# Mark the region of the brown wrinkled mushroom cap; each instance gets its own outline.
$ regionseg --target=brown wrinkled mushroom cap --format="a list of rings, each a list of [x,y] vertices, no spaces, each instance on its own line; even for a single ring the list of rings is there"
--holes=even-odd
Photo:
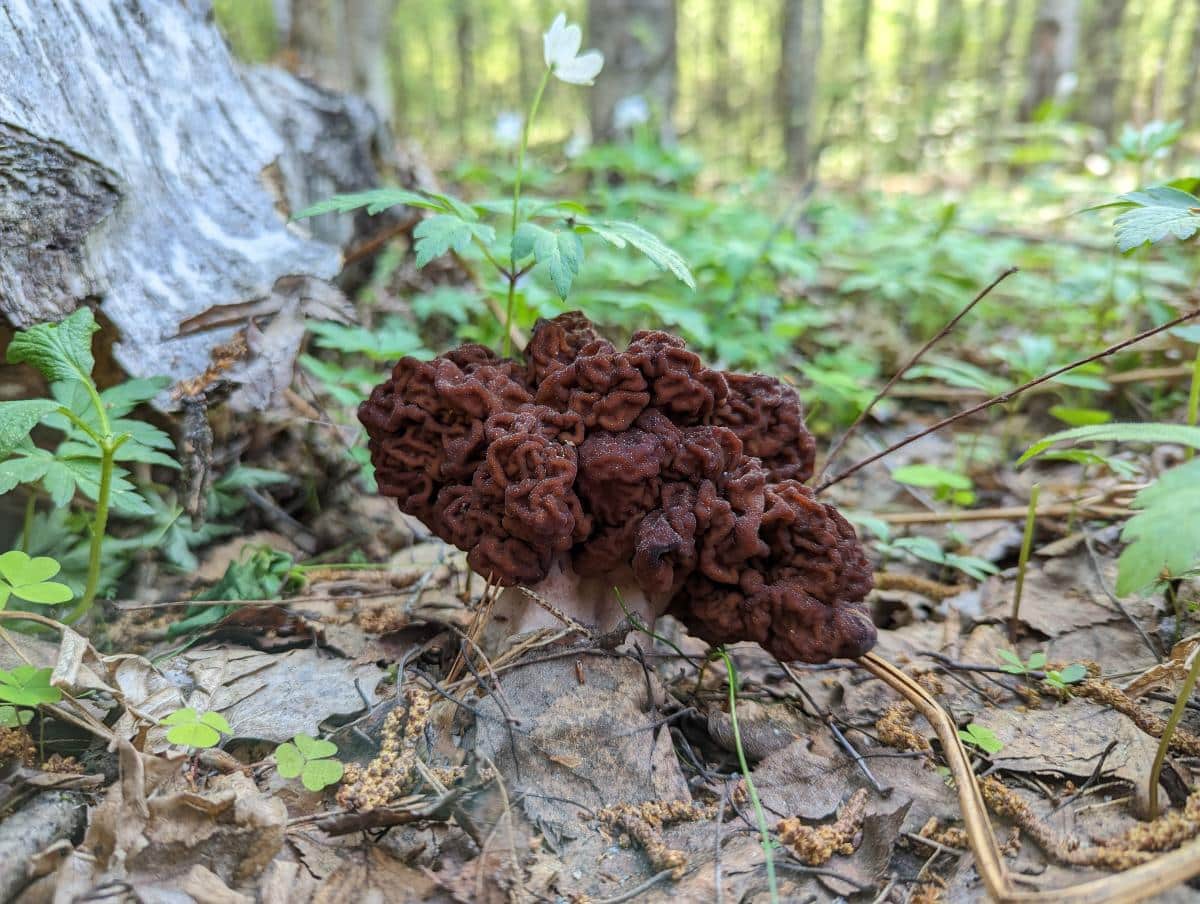
[[[405,357],[360,407],[379,487],[442,539],[466,551],[471,568],[503,585],[533,585],[564,569],[587,579],[628,572],[648,598],[670,600],[666,609],[711,644],[753,640],[781,659],[814,662],[860,655],[873,646],[876,631],[860,602],[872,586],[872,572],[850,523],[801,483],[813,475],[814,445],[794,390],[771,376],[722,373],[708,368],[676,337],[661,331],[638,331],[624,352],[597,335],[584,315],[575,311],[537,324],[522,362],[500,359],[482,345],[466,344],[426,363]]]

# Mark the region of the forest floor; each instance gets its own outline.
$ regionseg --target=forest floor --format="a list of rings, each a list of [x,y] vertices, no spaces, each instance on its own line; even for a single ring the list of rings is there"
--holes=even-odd
[[[725,668],[668,618],[657,625],[662,640],[635,632],[615,651],[551,638],[486,658],[463,640],[476,635],[482,581],[468,573],[463,557],[381,498],[352,496],[311,522],[229,538],[205,551],[196,575],[175,579],[177,599],[249,571],[257,551],[268,548],[303,558],[302,544],[333,536],[373,558],[372,567],[311,566],[289,593],[245,603],[181,644],[164,636],[186,604],[117,602],[96,619],[98,650],[73,631],[55,639],[7,632],[0,667],[52,666],[78,699],[58,705],[72,720],[42,719],[21,742],[23,763],[0,776],[0,796],[14,812],[0,827],[0,880],[8,893],[21,886],[28,854],[37,880],[21,900],[135,890],[141,901],[172,900],[172,888],[206,901],[486,901],[769,900],[763,848],[736,752]],[[881,629],[877,653],[919,679],[968,735],[977,773],[996,782],[993,822],[1011,873],[1029,890],[1055,888],[1107,875],[1091,863],[1134,864],[1200,830],[1194,802],[1180,810],[1196,778],[1200,716],[1192,703],[1162,777],[1175,823],[1145,823],[1148,778],[1180,675],[1200,636],[1181,639],[1162,599],[1117,599],[1113,592],[1118,529],[1086,516],[1126,506],[1132,487],[1115,480],[1083,479],[1079,464],[1042,471],[1041,515],[1015,627],[1010,619],[1030,474],[1009,469],[992,475],[994,518],[962,517],[871,468],[831,492],[838,504],[940,542],[954,530],[960,551],[997,567],[983,582],[912,562],[883,564],[868,602]],[[931,728],[889,688],[856,664],[783,665],[754,645],[729,648],[739,676],[737,712],[741,743],[770,829],[780,900],[969,901],[986,897],[963,833],[959,798]],[[332,741],[350,770],[340,786],[315,793],[279,776],[271,751],[299,733]],[[221,713],[233,730],[220,749],[182,750],[151,724],[183,706]],[[46,853],[30,825],[78,824],[86,801],[85,857],[63,841]],[[939,459],[951,442],[940,433],[900,451],[891,465]],[[922,426],[914,416],[873,439],[882,443]],[[1196,892],[1183,887],[1157,900],[1192,900]],[[1073,666],[1069,684],[1044,680]]]

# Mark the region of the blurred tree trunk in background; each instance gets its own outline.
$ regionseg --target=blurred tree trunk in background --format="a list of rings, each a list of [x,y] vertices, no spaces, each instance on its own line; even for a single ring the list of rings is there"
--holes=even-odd
[[[1009,99],[1010,69],[1013,55],[1012,49],[1019,4],[1018,0],[1005,0],[1000,6],[1000,23],[996,36],[990,44],[986,42],[980,53],[976,77],[982,84],[990,84],[992,90],[984,92],[979,116],[984,122],[983,130],[982,165],[984,174],[989,173],[996,162],[995,156],[996,138],[1001,126],[1009,121],[1010,111]],[[989,46],[995,47],[995,56],[990,56],[987,51]]]
[[[709,107],[712,115],[723,122],[732,114],[729,85],[733,69],[730,58],[730,43],[732,2],[728,0],[718,0],[713,5],[710,38],[711,67],[710,96]]]
[[[812,126],[815,110],[814,99],[822,36],[823,0],[784,0],[781,34],[781,52],[778,91],[785,152],[789,173],[799,181],[809,180],[812,148]]]
[[[365,97],[386,124],[390,126],[394,117],[394,97],[388,46],[393,16],[398,0],[275,0],[274,5],[281,49],[294,53],[303,74],[310,76],[321,85],[336,90],[354,93]]]
[[[860,181],[866,177],[869,162],[873,156],[871,152],[872,142],[866,102],[870,83],[871,71],[869,55],[869,45],[873,0],[860,0],[854,23],[854,61],[855,67],[853,87],[855,110],[854,120],[858,139],[863,144],[859,172]]]
[[[1093,9],[1084,34],[1083,52],[1089,64],[1083,72],[1088,81],[1086,91],[1082,92],[1085,105],[1082,118],[1101,131],[1106,139],[1112,140],[1117,118],[1117,95],[1121,80],[1123,37],[1122,25],[1128,0],[1100,0]]]
[[[923,146],[932,137],[933,117],[943,97],[943,90],[948,78],[954,73],[963,47],[965,35],[963,9],[961,0],[939,0],[933,27],[922,87],[921,122],[921,142]]]
[[[1186,126],[1194,126],[1200,119],[1197,115],[1196,105],[1200,97],[1200,0],[1193,0],[1193,16],[1191,44],[1189,52],[1188,77],[1185,84],[1180,115]]]
[[[1174,38],[1182,23],[1183,0],[1172,0],[1170,11],[1164,23],[1161,35],[1162,51],[1158,58],[1151,96],[1151,116],[1155,119],[1167,119],[1169,106],[1165,97],[1165,84],[1174,44]]]
[[[670,144],[675,138],[673,122],[676,87],[676,9],[674,0],[590,0],[583,49],[594,47],[603,52],[605,60],[603,73],[588,91],[592,135],[595,142],[611,141],[621,135],[613,116],[621,101],[639,95],[644,98],[657,122],[661,139]]]
[[[469,0],[456,0],[454,7],[454,24],[458,85],[455,94],[455,103],[458,140],[464,151],[469,147],[468,136],[468,127],[471,114],[471,102],[475,94],[474,60],[475,56],[471,7]]]
[[[1040,106],[1047,101],[1069,95],[1064,77],[1074,73],[1079,30],[1079,0],[1040,0],[1030,42],[1026,68],[1027,86],[1020,108],[1020,120],[1030,121]],[[1097,59],[1094,64],[1098,67],[1106,64]]]

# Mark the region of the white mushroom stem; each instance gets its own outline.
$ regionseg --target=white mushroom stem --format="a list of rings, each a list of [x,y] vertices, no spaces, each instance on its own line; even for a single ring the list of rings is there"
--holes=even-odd
[[[625,611],[642,625],[651,628],[670,602],[666,594],[648,596],[637,584],[627,567],[601,577],[578,575],[568,564],[556,563],[551,572],[544,580],[527,587],[508,587],[501,592],[493,609],[490,623],[485,633],[485,644],[496,650],[505,640],[543,629],[560,630],[582,627],[594,637],[609,639],[619,632],[621,637],[632,627]]]

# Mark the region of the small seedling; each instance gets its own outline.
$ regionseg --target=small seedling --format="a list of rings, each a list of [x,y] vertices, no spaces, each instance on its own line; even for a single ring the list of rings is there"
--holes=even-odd
[[[1010,674],[1027,676],[1032,672],[1039,672],[1045,667],[1047,660],[1045,653],[1038,651],[1033,652],[1027,661],[1023,662],[1017,655],[1006,649],[997,649],[996,654],[999,659],[1003,660],[1004,664],[1000,666],[1000,670]]]
[[[1044,681],[1057,691],[1064,692],[1069,691],[1069,685],[1078,683],[1087,677],[1087,668],[1079,663],[1073,663],[1060,670],[1047,670]]]
[[[61,691],[49,683],[53,671],[49,668],[40,668],[30,665],[21,665],[10,671],[0,670],[0,701],[20,707],[35,708],[39,705],[57,703],[62,699]]]
[[[69,602],[75,594],[64,584],[49,580],[60,572],[62,566],[52,557],[31,557],[23,551],[12,550],[0,555],[0,610],[4,609],[10,597],[34,604],[51,605]]]
[[[215,747],[219,743],[221,734],[232,735],[232,730],[227,720],[218,713],[210,711],[199,715],[193,707],[186,707],[173,712],[160,721],[162,725],[171,726],[166,736],[169,742],[180,746],[204,749]]]
[[[999,740],[991,729],[976,723],[970,723],[965,730],[961,729],[957,732],[960,738],[965,744],[972,745],[989,754],[995,754],[1003,748],[1003,743]]]
[[[311,791],[318,792],[341,781],[344,771],[343,764],[334,758],[338,752],[337,746],[330,741],[313,738],[305,734],[297,734],[292,741],[281,744],[276,748],[275,755],[278,773],[281,777],[289,779],[299,777],[304,787]]]

